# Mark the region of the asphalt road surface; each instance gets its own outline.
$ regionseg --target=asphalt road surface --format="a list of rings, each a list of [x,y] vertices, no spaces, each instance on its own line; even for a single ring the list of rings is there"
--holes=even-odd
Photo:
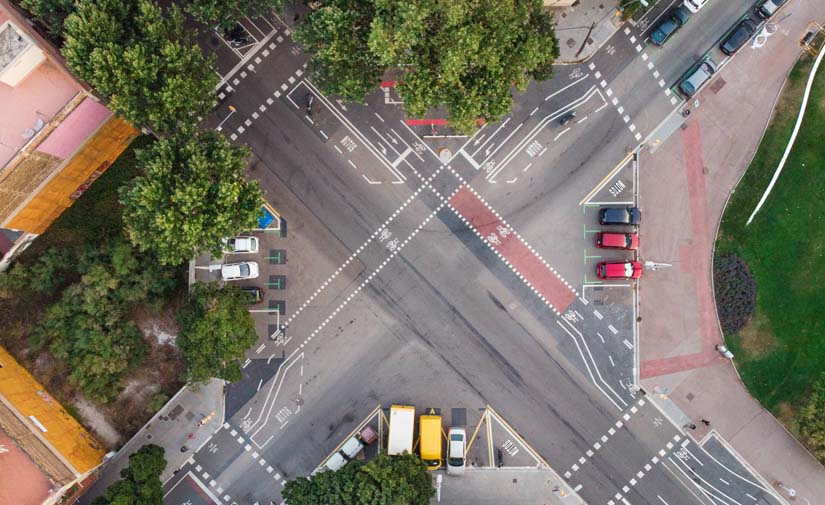
[[[598,250],[591,246],[599,205],[636,203],[638,160],[633,154],[663,120],[685,104],[673,86],[752,7],[753,0],[711,1],[661,49],[644,43],[652,23],[672,3],[664,0],[639,25],[617,32],[590,61],[579,66],[558,67],[553,78],[517,95],[512,115],[467,137],[452,137],[440,126],[407,124],[390,81],[361,104],[345,104],[320,93],[307,76],[305,55],[291,41],[289,29],[272,16],[245,21],[254,40],[248,47],[232,48],[217,33],[204,34],[204,47],[217,53],[221,104],[209,124],[255,152],[254,176],[260,179],[270,201],[300,201],[289,223],[320,223],[324,237],[313,252],[330,264],[303,295],[288,300],[277,339],[265,334],[248,355],[251,365],[224,426],[165,485],[166,503],[279,503],[282,486],[291,477],[310,474],[360,419],[379,405],[402,404],[479,412],[491,404],[587,503],[595,504],[780,504],[769,488],[715,438],[697,441],[672,424],[635,385],[638,377],[635,288],[631,281],[603,283],[594,276],[597,261],[635,259],[636,253]],[[290,266],[313,271],[313,264],[302,264],[301,251],[290,251]],[[576,110],[576,120],[562,127],[558,119]]]

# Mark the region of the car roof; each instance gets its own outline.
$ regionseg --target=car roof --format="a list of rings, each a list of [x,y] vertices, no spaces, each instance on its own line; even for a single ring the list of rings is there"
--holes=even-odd
[[[626,233],[620,232],[602,232],[602,245],[606,246],[619,247],[625,247],[627,243]]]

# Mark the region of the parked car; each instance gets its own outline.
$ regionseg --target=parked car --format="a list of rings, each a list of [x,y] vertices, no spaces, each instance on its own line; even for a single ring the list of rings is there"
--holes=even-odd
[[[686,77],[683,80],[679,85],[680,90],[687,96],[690,97],[694,96],[699,89],[712,77],[717,70],[717,65],[709,58],[704,59],[698,67]]]
[[[639,209],[634,207],[605,207],[600,209],[598,218],[601,225],[638,225],[641,220],[641,213]]]
[[[448,440],[447,475],[463,475],[465,470],[466,434],[465,428],[451,427],[448,432]]]
[[[685,10],[681,7],[677,7],[667,15],[653,29],[650,35],[650,39],[652,43],[658,46],[662,46],[670,36],[671,36],[688,21],[689,16]]]
[[[641,263],[637,261],[619,262],[610,262],[604,261],[597,264],[596,274],[599,279],[637,279],[641,276],[643,268]]]
[[[706,5],[709,0],[684,0],[683,5],[686,8],[692,13],[696,13],[700,10]]]
[[[788,0],[763,0],[758,3],[755,9],[757,14],[764,19],[768,19],[774,15],[786,2]]]
[[[639,243],[639,238],[637,233],[597,232],[595,238],[595,245],[597,248],[634,250],[638,249]]]
[[[344,457],[340,452],[336,452],[325,462],[324,467],[328,470],[332,471],[336,471],[343,467],[348,461]]]
[[[346,441],[339,451],[348,460],[355,459],[364,447],[364,445],[361,441],[357,434],[351,437]]]
[[[227,239],[226,242],[230,253],[236,254],[247,253],[258,253],[259,245],[257,237],[249,236],[238,236]]]
[[[221,279],[224,281],[229,281],[249,279],[253,279],[259,277],[259,268],[257,262],[241,262],[237,263],[225,264],[221,266]]]
[[[732,55],[742,47],[751,38],[758,28],[756,23],[749,19],[743,19],[736,27],[720,44],[720,49],[727,55]]]
[[[257,304],[262,302],[264,297],[262,289],[258,287],[254,286],[245,286],[240,288],[242,292],[246,293],[249,297],[249,301],[247,303],[251,305]]]

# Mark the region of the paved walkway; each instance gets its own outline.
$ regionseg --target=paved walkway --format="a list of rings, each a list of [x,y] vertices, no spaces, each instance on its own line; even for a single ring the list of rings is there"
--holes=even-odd
[[[779,29],[762,49],[754,50],[746,46],[715,80],[715,85],[703,91],[689,121],[653,153],[642,152],[641,193],[640,202],[647,216],[642,230],[644,259],[672,263],[674,268],[650,273],[641,281],[640,331],[641,343],[640,375],[646,390],[663,393],[697,424],[697,439],[714,427],[783,497],[790,498],[786,488],[794,488],[798,503],[821,503],[825,492],[825,469],[748,393],[732,365],[713,350],[722,340],[712,297],[711,258],[714,236],[728,195],[751,160],[781,88],[800,51],[797,43],[810,19],[825,20],[825,4],[818,0],[792,0],[779,16]],[[706,418],[712,425],[705,428],[698,420]]]
[[[468,468],[463,476],[451,476],[443,475],[440,500],[433,498],[431,504],[442,503],[450,505],[475,505],[486,504],[497,505],[503,503],[515,505],[584,505],[583,501],[567,487],[561,479],[549,470],[503,468],[499,469],[478,469]]]
[[[556,23],[556,35],[559,41],[560,55],[557,63],[571,63],[586,60],[623,25],[621,19],[616,16],[616,8],[619,0],[580,0],[574,7],[554,8],[550,9],[554,16]]]
[[[165,448],[166,467],[161,476],[161,481],[165,482],[224,422],[223,403],[223,389],[224,381],[214,379],[206,385],[199,386],[196,391],[185,387],[175,396],[131,439],[118,451],[114,457],[101,468],[98,480],[79,498],[79,503],[88,504],[96,497],[102,495],[111,484],[119,478],[120,469],[128,465],[128,457],[145,445],[152,443]],[[182,452],[181,447],[187,447]]]

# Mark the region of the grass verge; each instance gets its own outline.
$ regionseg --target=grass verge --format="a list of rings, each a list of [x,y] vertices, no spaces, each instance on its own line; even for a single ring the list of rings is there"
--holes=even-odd
[[[813,61],[811,57],[803,56],[794,67],[778,101],[772,119],[754,159],[732,195],[724,214],[716,247],[716,256],[734,254],[745,260],[756,282],[756,304],[753,316],[745,327],[734,333],[725,335],[726,343],[736,355],[737,368],[750,393],[794,431],[798,432],[795,420],[815,382],[825,370],[825,340],[822,336],[825,323],[825,257],[822,252],[825,241],[825,209],[820,198],[825,192],[825,179],[822,169],[825,164],[825,69],[819,69],[809,100],[802,128],[780,178],[765,204],[750,226],[744,226],[768,184],[781,158],[794,126]]]

